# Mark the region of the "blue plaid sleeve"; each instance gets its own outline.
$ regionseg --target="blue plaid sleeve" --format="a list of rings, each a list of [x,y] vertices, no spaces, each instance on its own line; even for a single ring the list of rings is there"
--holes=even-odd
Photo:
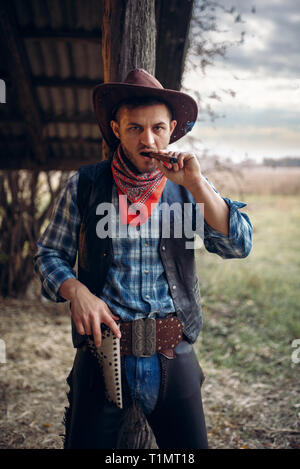
[[[38,251],[34,258],[34,267],[41,280],[43,296],[50,300],[57,302],[61,302],[65,301],[59,294],[59,289],[63,282],[70,278],[77,278],[74,269],[77,253],[77,244],[81,220],[77,204],[77,187],[79,174],[75,173],[69,180],[57,200],[47,228],[41,236],[38,242]]]
[[[228,206],[229,208],[229,232],[228,237],[214,229],[204,221],[204,243],[205,247],[209,252],[214,253],[225,259],[236,258],[244,258],[248,256],[252,248],[252,225],[249,216],[245,213],[239,211],[240,208],[247,206],[247,204],[239,201],[234,201],[229,198],[222,197]],[[218,192],[211,182],[206,179],[217,194]]]
[[[221,257],[225,259],[234,258],[243,258],[248,256],[252,247],[252,225],[248,215],[239,211],[239,208],[245,207],[247,204],[237,201],[233,201],[228,198],[223,198],[229,207],[229,235],[227,236],[217,231],[204,222],[204,245],[209,252],[218,254]]]

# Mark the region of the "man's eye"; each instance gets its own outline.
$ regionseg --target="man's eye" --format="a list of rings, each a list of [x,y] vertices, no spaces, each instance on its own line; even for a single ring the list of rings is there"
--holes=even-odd
[[[165,129],[161,126],[156,126],[154,129],[154,130],[159,131]]]

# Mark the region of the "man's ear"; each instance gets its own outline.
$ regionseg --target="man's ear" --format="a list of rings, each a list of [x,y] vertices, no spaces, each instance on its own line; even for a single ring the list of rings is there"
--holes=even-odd
[[[120,139],[119,126],[118,122],[117,122],[113,120],[110,123],[112,129],[115,136],[119,139]]]
[[[170,123],[170,130],[171,136],[177,124],[177,121],[176,120],[172,120]]]

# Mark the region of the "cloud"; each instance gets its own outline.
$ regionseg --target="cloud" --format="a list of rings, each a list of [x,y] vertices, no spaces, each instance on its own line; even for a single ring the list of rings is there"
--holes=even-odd
[[[231,128],[220,126],[213,128],[210,126],[204,126],[198,125],[193,132],[193,137],[197,139],[199,143],[198,150],[200,151],[208,148],[210,152],[222,157],[228,157],[237,162],[246,156],[254,159],[260,162],[265,156],[278,157],[290,155],[300,155],[300,129],[287,128],[284,126],[280,127],[251,125],[237,125]]]
[[[260,0],[256,5],[256,12],[251,14],[251,8],[248,2],[232,2],[224,1],[225,5],[235,3],[245,21],[242,25],[231,25],[237,37],[242,29],[246,32],[244,44],[229,49],[225,62],[230,62],[231,66],[246,70],[253,74],[258,74],[262,76],[276,73],[278,76],[295,77],[300,76],[300,53],[299,49],[300,35],[300,24],[299,3],[292,0],[288,0],[284,2],[271,0]],[[224,18],[228,28],[230,19],[228,17]]]
[[[185,87],[196,90],[201,95],[200,120],[193,132],[193,137],[198,139],[200,147],[206,146],[219,154],[237,158],[246,154],[257,159],[263,156],[300,155],[300,50],[298,45],[300,41],[300,17],[299,2],[292,0],[261,0],[251,3],[240,0],[223,0],[223,5],[228,9],[234,5],[236,9],[234,16],[218,10],[218,22],[220,33],[211,33],[211,39],[239,41],[242,31],[245,31],[244,42],[228,48],[225,58],[215,59],[212,67],[207,67],[205,76],[200,68],[186,76],[184,83]],[[222,117],[212,122],[204,111],[207,106],[211,106],[215,113]],[[242,21],[235,23],[236,14],[240,14]],[[255,13],[251,12],[255,6]]]

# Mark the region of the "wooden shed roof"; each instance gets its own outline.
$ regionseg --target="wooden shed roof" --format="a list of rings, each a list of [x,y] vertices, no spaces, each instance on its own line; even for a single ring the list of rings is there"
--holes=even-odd
[[[6,87],[6,104],[0,104],[0,169],[75,169],[84,164],[98,162],[101,157],[101,137],[99,128],[94,115],[91,98],[93,89],[96,84],[103,82],[103,66],[101,52],[101,28],[104,2],[100,0],[13,0],[0,0],[0,79],[4,80]],[[156,64],[156,75],[165,87],[176,89],[180,88],[187,38],[193,3],[193,0],[156,0],[157,43]]]

